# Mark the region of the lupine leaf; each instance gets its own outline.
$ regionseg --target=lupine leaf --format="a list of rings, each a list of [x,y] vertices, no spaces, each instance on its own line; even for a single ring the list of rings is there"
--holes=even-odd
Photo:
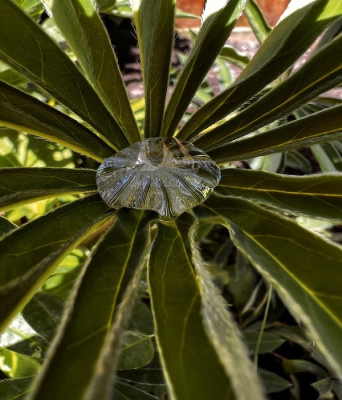
[[[150,363],[153,359],[154,351],[153,345],[151,340],[151,336],[137,332],[130,331],[126,331],[123,337],[123,345],[118,366],[118,370],[127,370],[141,368],[146,365]]]
[[[259,43],[263,43],[271,31],[272,30],[267,21],[261,9],[258,5],[254,0],[248,0],[244,12],[248,20],[248,22],[252,29],[259,42]]]
[[[190,239],[193,262],[196,273],[201,296],[202,306],[203,322],[207,335],[215,349],[221,363],[230,379],[235,395],[235,399],[247,400],[252,398],[256,400],[261,400],[265,399],[263,392],[253,365],[247,355],[247,352],[240,333],[236,327],[233,318],[227,311],[227,305],[218,291],[207,268],[204,265],[197,250],[194,238],[196,230],[192,229]]]
[[[117,381],[115,385],[115,391],[114,396],[112,400],[158,400],[158,397],[151,395],[146,392],[126,383],[125,383],[121,381]]]
[[[64,306],[64,302],[57,296],[38,291],[23,310],[22,314],[28,324],[39,334],[49,342],[51,342],[55,334],[60,321]]]
[[[90,170],[59,168],[4,168],[0,170],[0,210],[6,210],[29,203],[35,202],[43,199],[54,198],[70,194],[93,192],[97,191],[95,179],[95,170]]]
[[[32,377],[19,379],[3,380],[0,381],[0,395],[2,400],[24,400],[24,399],[29,391],[30,386],[32,382]]]
[[[311,176],[291,176],[276,174],[261,171],[236,169],[232,169],[223,170],[220,185],[215,189],[219,193],[235,197],[244,198],[253,201],[269,204],[278,208],[315,218],[320,218],[335,221],[342,221],[342,174],[315,174]]]
[[[164,110],[166,94],[169,83],[169,75],[171,63],[171,55],[174,39],[174,24],[175,0],[158,0],[152,1],[134,0],[131,2],[139,44],[144,84],[145,102],[145,124],[144,131],[145,137],[149,137],[160,136],[160,132]]]
[[[202,25],[194,47],[180,75],[165,112],[162,130],[162,136],[173,136],[177,126],[206,74],[212,65],[222,48],[233,28],[237,19],[242,11],[246,1],[244,0],[207,0],[205,10],[202,17]]]
[[[211,130],[211,131],[195,140],[195,142],[200,148],[207,149],[227,142],[239,138],[245,134],[252,132],[280,117],[285,115],[299,106],[314,98],[319,94],[336,86],[342,81],[342,52],[340,52],[342,45],[342,36],[340,36],[324,47],[311,58],[295,73],[278,86],[269,92],[235,117]]]
[[[0,126],[8,127],[23,131],[60,144],[69,148],[77,152],[88,156],[98,161],[102,160],[113,155],[114,150],[87,128],[73,119],[47,105],[12,87],[0,82]]]
[[[1,330],[5,327],[15,315],[30,299],[63,258],[84,238],[108,218],[105,212],[109,209],[98,194],[65,205],[39,218],[28,223],[21,228],[9,233],[1,240],[0,251],[0,312]]]
[[[41,374],[35,383],[33,392],[29,395],[29,399],[55,399],[76,400],[85,398],[86,392],[91,385],[97,372],[97,364],[104,348],[108,352],[107,341],[114,324],[119,307],[125,296],[125,292],[131,285],[136,275],[144,264],[146,255],[150,245],[149,236],[149,230],[146,226],[149,220],[144,213],[130,210],[120,210],[116,215],[116,221],[105,237],[98,245],[89,262],[84,268],[71,299],[67,306],[65,316],[55,339],[54,348],[46,361]],[[118,362],[120,348],[118,344],[114,358],[110,361],[116,366]],[[107,400],[104,395],[100,399]]]
[[[230,384],[211,342],[204,329],[201,313],[201,304],[199,288],[193,269],[189,252],[187,233],[189,227],[187,218],[180,217],[174,222],[160,223],[157,237],[152,251],[148,273],[152,309],[155,321],[156,337],[161,360],[171,396],[176,400],[209,399],[235,399],[231,391]]]
[[[189,119],[176,136],[182,140],[188,140],[204,129],[226,116],[257,93],[293,64],[296,59],[300,56],[327,26],[338,18],[342,12],[342,3],[331,0],[299,0],[291,2],[277,25],[269,35],[251,61],[234,83],[204,106]]]
[[[107,142],[116,150],[128,146],[128,141],[124,136],[122,131],[103,104],[89,83],[76,66],[49,36],[22,10],[11,0],[2,0],[0,4],[0,58],[5,62],[45,89],[60,102],[68,107],[96,129]]]
[[[98,14],[93,0],[43,0],[44,6],[48,10],[54,21],[66,39],[81,65],[86,75],[99,96],[107,106],[131,143],[133,143],[140,140],[140,136],[132,111],[115,55],[107,33]]]
[[[218,164],[225,164],[231,161],[244,159],[245,160],[255,157],[268,154],[278,153],[282,151],[306,146],[311,144],[337,140],[342,137],[342,106],[337,106],[324,110],[311,115],[245,139],[232,142],[207,152]]]
[[[0,217],[0,238],[8,233],[13,230],[17,228],[18,227],[6,218],[1,216]]]
[[[340,273],[342,265],[342,251],[340,247],[299,226],[297,223],[245,200],[226,197],[211,196],[207,201],[204,206],[196,208],[198,215],[202,217],[214,216],[230,228],[233,240],[238,247],[265,278],[270,281],[284,302],[297,320],[302,322],[309,329],[317,347],[325,355],[327,360],[338,375],[342,377],[342,349],[339,345],[342,331],[342,318],[341,295],[342,277]]]
[[[261,378],[262,379],[267,393],[273,393],[282,391],[291,387],[292,385],[289,381],[281,377],[277,374],[272,372],[260,369],[259,368],[258,372]]]
[[[226,45],[222,49],[220,53],[219,57],[222,58],[241,69],[245,68],[249,61],[250,61],[247,55],[245,55],[237,51],[234,47]]]

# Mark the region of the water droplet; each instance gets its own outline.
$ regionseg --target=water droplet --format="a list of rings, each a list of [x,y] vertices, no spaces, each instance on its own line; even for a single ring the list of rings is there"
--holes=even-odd
[[[185,211],[194,207],[205,200],[217,185],[221,177],[220,171],[213,160],[205,153],[190,143],[184,142],[174,138],[151,138],[136,143],[122,150],[115,155],[104,160],[97,172],[96,178],[98,190],[105,203],[114,208],[128,207],[143,210],[153,210],[159,213],[161,219],[170,219],[176,217]]]

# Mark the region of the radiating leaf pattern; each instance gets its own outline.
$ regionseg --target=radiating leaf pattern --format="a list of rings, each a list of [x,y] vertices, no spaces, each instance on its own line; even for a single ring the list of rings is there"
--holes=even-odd
[[[0,170],[0,210],[4,210],[11,209],[17,206],[45,199],[71,194],[82,193],[96,192],[95,171],[91,170],[79,170],[63,168],[7,168]]]
[[[314,337],[316,346],[326,355],[328,361],[339,376],[342,376],[342,350],[338,344],[340,340],[342,330],[341,293],[342,278],[339,272],[342,262],[342,252],[341,248],[323,239],[298,225],[293,221],[255,205],[249,201],[235,198],[212,196],[198,212],[199,217],[213,217],[228,225],[231,230],[233,239],[237,246],[260,272],[269,280],[276,289],[295,317],[306,325]],[[323,339],[329,336],[329,340]]]
[[[222,170],[222,178],[219,186],[215,191],[230,196],[237,197],[268,204],[279,208],[311,217],[320,218],[336,221],[341,221],[342,217],[342,176],[339,174],[317,174],[310,176],[299,177],[269,173],[261,171],[232,169]]]

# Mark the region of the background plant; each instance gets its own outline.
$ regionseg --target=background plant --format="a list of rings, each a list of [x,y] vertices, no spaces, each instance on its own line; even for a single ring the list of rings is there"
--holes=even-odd
[[[3,61],[0,86],[0,122],[7,130],[4,136],[9,149],[1,153],[4,168],[0,172],[0,206],[7,214],[0,219],[3,235],[0,248],[0,320],[4,330],[20,310],[37,334],[1,351],[3,370],[11,380],[0,383],[4,398],[52,399],[163,398],[166,381],[169,397],[179,399],[260,399],[265,398],[241,335],[218,290],[229,270],[214,271],[231,252],[229,241],[209,260],[216,277],[216,288],[195,244],[216,224],[227,227],[239,252],[234,263],[236,277],[259,280],[252,299],[242,299],[239,279],[235,279],[236,315],[243,328],[258,320],[263,307],[277,310],[275,290],[299,323],[309,329],[310,334],[280,328],[270,337],[257,333],[267,326],[267,312],[263,322],[244,334],[256,354],[271,341],[275,347],[285,338],[306,347],[313,360],[283,365],[288,374],[315,368],[317,391],[338,395],[339,388],[333,377],[341,377],[341,296],[341,248],[299,225],[294,219],[297,214],[334,223],[341,221],[340,141],[342,117],[340,101],[319,97],[324,92],[340,85],[342,60],[340,26],[342,6],[333,0],[293,1],[280,22],[271,32],[254,3],[249,2],[246,9],[262,47],[250,62],[224,44],[244,6],[244,1],[208,1],[201,28],[169,101],[164,108],[169,79],[175,9],[174,1],[132,1],[132,8],[140,48],[145,94],[143,131],[137,125],[110,42],[93,3],[89,0],[43,1],[51,18],[43,30],[38,24],[42,9],[38,2],[26,2],[22,8],[10,0],[0,2],[0,57]],[[146,211],[108,209],[96,192],[95,167],[105,158],[136,141],[153,136],[171,136],[190,141],[208,153],[222,169],[222,179],[214,194],[203,204],[168,223],[159,222],[156,214]],[[200,84],[218,56],[245,67],[238,79],[198,109],[190,118],[186,114],[189,104],[201,94]],[[275,174],[289,164],[310,173],[308,165],[295,149],[308,145],[312,146],[322,170],[330,173],[299,177]],[[24,133],[14,134],[13,129],[56,143],[49,154],[72,150],[61,157],[46,154],[39,162],[29,150],[31,141]],[[26,222],[23,212],[13,216],[14,208],[44,200],[39,217]],[[312,56],[295,72],[292,67],[295,61],[330,26]],[[76,169],[79,158],[75,152],[93,160],[91,169]],[[234,168],[234,161],[242,161],[270,172]],[[286,386],[285,381],[261,372],[266,382]],[[61,49],[56,42],[63,36],[68,44]],[[254,270],[258,271],[272,289],[266,288]],[[252,315],[245,317],[242,309],[253,310]],[[149,309],[141,298],[151,305],[154,326]],[[97,237],[106,230],[101,240]]]

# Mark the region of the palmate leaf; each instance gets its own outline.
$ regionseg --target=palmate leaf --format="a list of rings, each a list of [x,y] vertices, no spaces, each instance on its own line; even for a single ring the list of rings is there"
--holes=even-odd
[[[68,107],[97,130],[108,144],[116,150],[123,147],[127,147],[129,143],[119,126],[99,98],[89,83],[76,66],[58,46],[26,13],[10,0],[2,0],[0,4],[0,58],[5,62],[45,89],[54,97],[63,104]]]
[[[65,146],[79,153],[100,161],[113,155],[113,149],[87,128],[73,119],[51,107],[12,87],[0,81],[0,126],[7,127],[26,132],[42,138]]]
[[[342,106],[336,106],[329,109],[318,112],[309,116],[267,131],[248,138],[232,142],[207,152],[216,161],[218,165],[222,165],[232,161],[251,158],[306,146],[311,144],[337,140],[342,136]]]
[[[205,10],[202,17],[202,25],[200,30],[194,47],[180,75],[165,112],[162,128],[161,136],[172,136],[192,99],[209,69],[220,52],[224,44],[232,30],[246,2],[245,0],[207,0]]]
[[[291,1],[281,20],[268,36],[256,54],[234,83],[196,112],[178,132],[177,137],[182,140],[188,140],[204,129],[223,118],[257,93],[293,64],[296,59],[303,53],[322,31],[340,16],[342,12],[342,4],[333,0],[298,0]]]
[[[107,213],[108,207],[97,194],[89,197],[70,203],[26,224],[21,228],[9,233],[1,240],[0,251],[0,326],[2,331],[11,320],[29,300],[64,257],[83,239],[112,215]]]
[[[140,140],[140,135],[135,121],[121,74],[107,33],[98,14],[93,0],[43,0],[44,5],[67,41],[97,93],[107,106],[131,143],[136,142]]]
[[[315,218],[320,218],[335,221],[342,221],[342,175],[336,174],[317,174],[310,176],[305,176],[301,177],[276,174],[261,171],[236,169],[232,169],[223,170],[220,184],[216,189],[217,193],[259,202],[269,204],[278,208]]]
[[[301,227],[294,222],[253,204],[249,201],[227,197],[212,196],[203,206],[196,208],[197,214],[200,218],[207,217],[216,217],[215,221],[220,221],[230,228],[234,242],[238,247],[266,279],[270,281],[277,291],[296,319],[304,323],[311,333],[316,345],[323,353],[338,376],[342,377],[342,349],[339,344],[342,331],[341,294],[342,277],[340,273],[342,261],[342,253],[341,248],[322,239],[317,235]]]
[[[0,210],[3,211],[26,204],[49,198],[79,193],[96,192],[97,190],[95,179],[95,170],[90,170],[59,168],[5,168],[0,170]]]
[[[28,398],[37,400],[42,399],[69,399],[76,400],[85,398],[87,390],[96,382],[98,370],[97,363],[101,361],[101,352],[113,351],[108,348],[108,340],[117,322],[120,303],[127,297],[126,290],[131,287],[132,297],[137,288],[137,284],[142,268],[146,263],[146,257],[151,245],[149,219],[147,213],[130,210],[121,210],[116,215],[114,224],[99,244],[84,269],[67,306],[64,319],[57,334],[52,351],[49,356],[40,375],[34,385],[34,389]],[[118,342],[112,361],[113,365],[117,366],[121,341],[117,337]],[[123,327],[121,322],[121,326],[116,327],[116,335],[122,336]],[[106,386],[110,385],[113,375],[109,375],[109,381]],[[101,395],[101,399],[108,398]]]
[[[171,56],[174,38],[174,26],[175,0],[157,0],[153,1],[137,0],[132,0],[131,2],[139,45],[144,85],[145,101],[145,121],[144,132],[145,138],[159,136],[164,112],[164,107],[169,81],[169,75],[171,63]]]
[[[236,116],[226,122],[221,124],[202,136],[201,135],[193,141],[201,148],[206,149],[220,145],[232,140],[239,138],[245,134],[255,131],[259,128],[286,114],[320,94],[338,85],[342,80],[342,53],[340,50],[342,47],[342,36],[340,36],[324,47],[311,58],[299,70],[286,80]]]

